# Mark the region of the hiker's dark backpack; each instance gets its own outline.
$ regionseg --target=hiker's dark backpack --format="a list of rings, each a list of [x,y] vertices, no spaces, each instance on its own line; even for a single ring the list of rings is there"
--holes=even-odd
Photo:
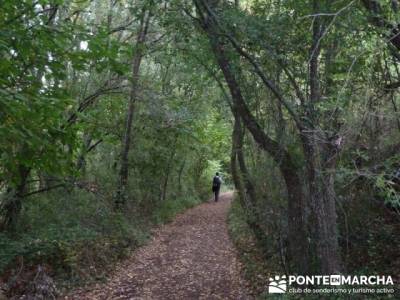
[[[215,191],[219,189],[220,188],[221,182],[220,178],[218,176],[214,176],[213,180],[212,191]]]

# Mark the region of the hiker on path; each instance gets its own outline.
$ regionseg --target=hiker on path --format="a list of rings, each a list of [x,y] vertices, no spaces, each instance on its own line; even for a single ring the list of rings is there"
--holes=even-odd
[[[219,194],[222,181],[221,177],[220,177],[218,172],[216,172],[216,174],[213,179],[212,188],[213,194],[214,192],[215,202],[219,201],[218,200]]]

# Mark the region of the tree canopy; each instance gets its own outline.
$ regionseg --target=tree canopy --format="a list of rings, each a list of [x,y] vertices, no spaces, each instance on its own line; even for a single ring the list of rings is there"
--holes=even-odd
[[[23,247],[38,239],[50,249],[46,236],[53,241],[63,240],[62,233],[72,223],[79,238],[69,238],[66,246],[92,235],[95,241],[119,235],[119,241],[140,231],[139,220],[165,221],[179,211],[209,198],[212,175],[222,171],[225,186],[235,190],[242,214],[266,254],[277,258],[280,269],[297,274],[337,274],[345,271],[358,272],[369,258],[369,269],[375,272],[391,272],[390,264],[379,259],[380,251],[370,249],[371,244],[391,252],[398,247],[400,163],[399,158],[400,18],[398,1],[352,0],[169,0],[82,0],[3,0],[0,4],[0,203],[0,244],[8,244],[0,262],[0,270],[12,268],[18,257],[30,257],[32,263],[45,260],[33,246]],[[351,260],[364,250],[369,249],[360,259]]]

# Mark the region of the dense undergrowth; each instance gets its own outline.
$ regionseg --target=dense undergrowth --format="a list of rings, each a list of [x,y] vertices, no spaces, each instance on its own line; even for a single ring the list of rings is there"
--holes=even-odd
[[[139,210],[133,205],[124,212],[117,212],[112,209],[112,203],[98,193],[85,192],[79,189],[63,190],[51,192],[45,197],[32,198],[25,208],[18,225],[18,231],[0,234],[0,272],[3,286],[0,286],[8,297],[32,292],[32,283],[38,272],[38,268],[43,269],[47,275],[54,279],[56,287],[60,290],[73,286],[86,284],[96,280],[102,280],[106,278],[114,263],[123,258],[134,249],[146,242],[150,235],[152,227],[170,221],[176,214],[201,202],[199,197],[192,196],[168,199],[148,213],[143,207]]]
[[[246,220],[245,212],[239,203],[237,199],[234,199],[228,215],[228,227],[231,238],[238,250],[240,258],[244,266],[243,271],[244,277],[249,285],[249,289],[253,295],[260,295],[266,288],[266,283],[269,277],[273,272],[274,268],[280,268],[275,263],[275,267],[272,260],[266,260],[263,253],[262,248],[257,242],[256,238],[247,223]]]
[[[278,249],[273,248],[276,244],[277,234],[273,234],[265,235],[263,240],[259,240],[248,225],[246,213],[236,197],[232,204],[228,217],[229,233],[238,251],[240,259],[243,264],[243,273],[248,284],[248,288],[256,299],[321,299],[321,295],[269,294],[268,289],[269,278],[279,275],[288,274],[287,270],[285,270],[283,262]],[[355,258],[349,264],[348,274],[358,275],[373,274],[397,274],[399,259],[392,259],[397,257],[396,253],[397,249],[395,245],[399,245],[398,238],[394,235],[395,227],[391,222],[391,218],[383,218],[378,216],[374,219],[366,222],[370,225],[370,229],[366,236],[361,235],[363,231],[359,226],[363,223],[357,218],[354,222],[360,224],[352,230],[352,235],[360,234],[357,239],[353,238],[351,249],[344,248],[342,255],[348,259]],[[353,294],[351,295],[325,294],[323,299],[395,299],[397,294],[380,296],[374,295]],[[385,233],[383,235],[379,228],[386,222]],[[380,211],[374,206],[375,213],[378,215]],[[270,245],[270,249],[265,249],[263,245]],[[360,216],[365,215],[365,211],[360,213]],[[386,242],[391,239],[391,243]]]

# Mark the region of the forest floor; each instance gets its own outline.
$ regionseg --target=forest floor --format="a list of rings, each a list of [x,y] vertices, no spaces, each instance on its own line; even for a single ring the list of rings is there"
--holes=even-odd
[[[146,245],[136,250],[131,257],[119,263],[108,281],[76,290],[68,294],[64,299],[185,299],[251,299],[252,297],[248,295],[245,282],[241,275],[241,265],[238,259],[236,251],[229,237],[226,219],[228,210],[232,201],[233,193],[229,192],[221,195],[219,202],[210,201],[190,209],[184,213],[177,216],[174,221],[155,230],[152,240]]]

